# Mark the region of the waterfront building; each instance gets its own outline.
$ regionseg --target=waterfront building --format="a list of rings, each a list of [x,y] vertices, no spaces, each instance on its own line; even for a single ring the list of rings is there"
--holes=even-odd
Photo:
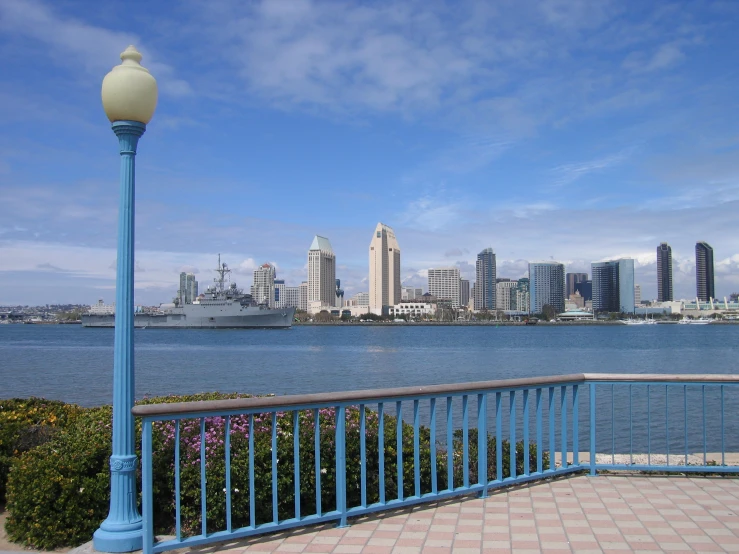
[[[282,308],[286,306],[285,301],[286,301],[285,290],[286,288],[284,280],[280,279],[274,279],[274,291],[273,308]]]
[[[635,305],[634,260],[629,258],[592,263],[592,304],[594,312],[613,312],[634,313]]]
[[[641,303],[641,287],[639,284],[635,284],[634,287],[634,299],[635,305],[640,305]]]
[[[715,297],[714,282],[713,248],[705,242],[701,241],[696,243],[695,251],[696,259],[696,291],[698,300],[705,302],[709,301]]]
[[[311,244],[308,254],[308,293],[307,297],[308,311],[316,314],[326,307],[334,307],[336,295],[335,291],[336,277],[336,259],[330,243],[327,238],[316,235]]]
[[[337,307],[342,307],[344,303],[344,292],[341,288],[341,284],[340,279],[336,279],[336,291],[335,304],[333,304]]]
[[[437,309],[436,305],[422,302],[402,302],[394,306],[390,306],[388,312],[391,317],[405,316],[411,319],[424,318],[435,315]]]
[[[460,272],[458,267],[448,267],[446,268],[433,268],[428,270],[428,286],[429,294],[439,299],[450,301],[452,308],[460,308]]]
[[[193,273],[180,272],[180,284],[178,294],[178,299],[181,304],[191,304],[198,296],[198,284]]]
[[[514,311],[528,313],[530,308],[530,278],[522,278],[517,281],[517,288],[511,290],[511,310]]]
[[[529,263],[530,294],[530,313],[534,314],[538,314],[542,313],[543,307],[549,305],[558,313],[564,312],[565,306],[565,300],[564,296],[565,288],[565,277],[564,264],[553,261],[545,261]]]
[[[460,305],[464,307],[468,306],[470,298],[470,281],[466,279],[461,279],[460,284]]]
[[[369,306],[369,292],[359,292],[346,301],[346,306]]]
[[[308,285],[307,281],[303,281],[298,287],[299,291],[299,300],[298,309],[303,311],[307,311],[308,307]]]
[[[279,307],[295,307],[300,309],[300,286],[295,287],[285,286],[284,289],[284,295],[281,297],[284,298],[283,305]]]
[[[496,307],[496,257],[492,248],[486,248],[477,255],[476,266],[476,275],[474,303],[474,307],[475,311],[487,310],[492,312]]]
[[[393,229],[381,223],[378,223],[369,246],[369,281],[370,309],[376,313],[382,313],[383,309],[389,306],[398,304],[401,300],[401,252]]]
[[[673,287],[672,258],[671,247],[666,243],[661,243],[657,248],[657,281],[658,289],[657,302],[664,302],[673,301]]]
[[[589,302],[592,301],[592,280],[587,280],[575,284],[575,292],[580,294],[585,302]]]
[[[578,283],[583,282],[588,280],[588,273],[566,273],[566,289],[565,294],[567,299],[568,298],[575,293],[575,285]]]
[[[401,301],[416,300],[414,299],[420,298],[423,294],[423,289],[414,287],[401,287]]]
[[[265,305],[270,308],[275,308],[275,282],[276,272],[274,266],[266,262],[253,271],[253,283],[251,290],[252,299],[256,304]]]
[[[501,279],[496,285],[496,309],[499,310],[508,311],[516,309],[515,307],[515,296],[513,296],[514,302],[512,302],[512,292],[518,288],[518,281],[514,281],[509,279],[503,280]]]
[[[88,313],[91,315],[111,315],[115,314],[115,302],[109,305],[104,303],[103,299],[99,299],[97,304],[90,306]]]

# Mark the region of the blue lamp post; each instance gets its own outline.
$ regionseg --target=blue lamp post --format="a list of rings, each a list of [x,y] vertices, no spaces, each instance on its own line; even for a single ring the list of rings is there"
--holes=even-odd
[[[111,489],[109,515],[94,534],[93,543],[95,550],[103,552],[129,552],[142,549],[142,520],[137,507],[136,472],[138,459],[135,454],[134,418],[131,413],[134,400],[134,356],[133,341],[134,319],[134,259],[135,159],[137,144],[153,114],[157,103],[157,85],[155,79],[140,63],[142,56],[132,45],[121,54],[122,63],[105,76],[102,86],[102,101],[105,112],[119,141],[121,158],[117,261],[113,393],[113,421],[112,454],[110,459]]]

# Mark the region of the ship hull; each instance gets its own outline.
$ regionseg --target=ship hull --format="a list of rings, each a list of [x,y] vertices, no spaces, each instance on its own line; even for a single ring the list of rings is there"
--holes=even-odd
[[[230,315],[223,314],[210,316],[193,313],[136,314],[134,318],[134,328],[195,329],[229,329],[242,328],[246,329],[265,328],[289,328],[292,324],[296,308],[291,308],[268,310],[257,310],[253,313]],[[82,327],[101,328],[110,328],[115,326],[115,315],[82,315]]]

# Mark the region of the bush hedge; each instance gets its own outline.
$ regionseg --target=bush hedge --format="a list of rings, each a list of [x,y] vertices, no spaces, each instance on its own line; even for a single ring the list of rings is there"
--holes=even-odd
[[[48,549],[81,544],[89,539],[107,515],[109,499],[109,459],[111,440],[111,407],[91,409],[72,408],[65,419],[67,425],[44,443],[16,456],[8,478],[7,531],[10,538],[29,547]],[[295,498],[293,435],[295,429],[292,412],[254,415],[254,429],[249,429],[247,416],[234,416],[230,419],[232,524],[234,528],[250,524],[249,439],[253,432],[255,519],[256,524],[272,521],[275,509],[279,520],[294,516]],[[159,422],[154,425],[153,442],[154,531],[161,534],[172,534],[175,519],[174,463],[175,422]],[[180,421],[180,494],[182,533],[186,536],[201,533],[200,419]],[[212,416],[205,421],[207,481],[205,485],[208,532],[224,529],[226,515],[225,418]],[[316,513],[316,464],[314,446],[314,411],[298,411],[299,473],[301,515]],[[318,411],[321,437],[320,464],[321,512],[336,509],[335,433],[336,415],[334,408],[325,408]],[[346,451],[347,507],[361,505],[360,410],[354,407],[346,409]],[[379,501],[379,415],[367,409],[365,423],[367,503]],[[397,458],[397,418],[384,415],[384,476],[386,501],[398,497]],[[402,423],[403,497],[415,495],[414,438],[412,425]],[[429,428],[419,429],[419,467],[421,494],[431,491],[431,449]],[[144,403],[174,402],[236,398],[236,394],[207,393],[198,395],[146,399]],[[454,434],[452,458],[455,487],[462,484],[462,430]],[[437,486],[440,491],[447,487],[447,451],[437,444]],[[475,429],[469,429],[470,483],[477,482],[477,435]],[[278,504],[273,506],[272,477],[272,421],[276,423],[277,494]],[[488,479],[496,478],[495,437],[488,439]],[[503,477],[509,476],[510,445],[504,440]],[[523,443],[516,445],[517,473],[523,473]],[[531,444],[531,470],[536,467],[536,446]],[[136,437],[140,437],[140,423],[137,419]],[[548,455],[544,452],[544,468],[548,467]]]

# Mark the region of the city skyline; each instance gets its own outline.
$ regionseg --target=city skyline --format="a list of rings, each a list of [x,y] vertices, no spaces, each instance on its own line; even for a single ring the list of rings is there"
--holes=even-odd
[[[135,19],[124,2],[8,0],[0,3],[0,43],[6,59],[0,107],[6,122],[0,137],[0,304],[112,301],[115,278],[118,150],[100,104],[100,82],[126,46],[136,44],[160,86],[160,101],[137,154],[136,297],[141,304],[167,302],[176,291],[180,272],[191,273],[206,286],[217,254],[222,253],[240,287],[248,289],[255,268],[270,262],[285,282],[296,285],[306,279],[305,243],[317,234],[331,238],[347,298],[367,289],[366,235],[379,219],[390,223],[403,244],[403,286],[424,286],[427,268],[457,266],[463,278],[474,280],[475,253],[492,244],[499,276],[523,278],[529,260],[557,259],[571,272],[587,272],[593,261],[632,257],[644,299],[657,298],[655,245],[665,240],[672,246],[674,298],[695,296],[695,241],[704,239],[715,249],[715,295],[721,298],[739,290],[739,242],[733,223],[739,199],[738,113],[733,107],[739,77],[727,71],[739,41],[735,34],[739,8],[731,3],[640,2],[531,0],[502,9],[495,2],[331,4],[326,2],[182,4],[165,8],[155,3],[137,6]]]

